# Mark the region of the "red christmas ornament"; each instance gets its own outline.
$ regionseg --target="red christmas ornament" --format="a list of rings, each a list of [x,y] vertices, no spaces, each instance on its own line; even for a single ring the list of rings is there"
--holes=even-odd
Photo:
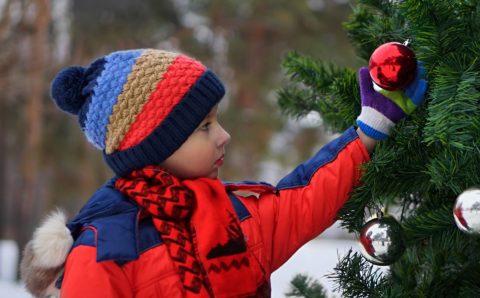
[[[377,48],[370,57],[369,66],[369,72],[374,83],[386,90],[392,91],[400,89],[406,86],[414,79],[416,71],[417,63],[414,52],[406,45],[396,42],[390,42],[382,45]]]

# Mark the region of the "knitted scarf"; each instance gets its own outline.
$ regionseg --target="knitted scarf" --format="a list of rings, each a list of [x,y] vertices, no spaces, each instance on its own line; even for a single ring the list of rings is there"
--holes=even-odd
[[[142,210],[152,216],[153,223],[167,247],[170,256],[176,266],[187,297],[270,297],[269,285],[262,270],[254,256],[247,248],[238,218],[235,214],[223,185],[218,179],[203,178],[192,180],[181,180],[168,173],[159,167],[148,166],[143,169],[132,172],[128,177],[117,179],[116,188],[144,208]]]

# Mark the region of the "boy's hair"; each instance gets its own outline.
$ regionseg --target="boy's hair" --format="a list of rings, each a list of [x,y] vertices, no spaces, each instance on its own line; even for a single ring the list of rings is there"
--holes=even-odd
[[[105,161],[118,176],[125,176],[133,170],[140,169],[148,165],[160,164],[181,146],[205,117],[224,95],[224,86],[217,76],[198,61],[181,54],[152,49],[140,49],[114,52],[97,59],[87,67],[71,66],[64,69],[57,74],[51,85],[51,96],[60,109],[78,116],[81,128],[90,142],[103,152]]]

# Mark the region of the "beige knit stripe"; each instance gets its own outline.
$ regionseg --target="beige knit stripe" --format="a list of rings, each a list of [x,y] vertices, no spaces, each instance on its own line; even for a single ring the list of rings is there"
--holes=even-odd
[[[157,50],[146,50],[137,60],[131,72],[128,76],[127,81],[117,99],[117,103],[113,106],[113,111],[109,118],[109,123],[107,128],[106,145],[106,153],[110,154],[115,151],[139,113],[141,112],[144,105],[148,100],[152,92],[154,92],[158,83],[162,78],[168,67],[178,54],[169,52]]]

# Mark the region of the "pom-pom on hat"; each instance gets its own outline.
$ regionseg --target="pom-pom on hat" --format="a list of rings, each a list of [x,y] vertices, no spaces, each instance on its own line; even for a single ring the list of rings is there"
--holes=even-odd
[[[224,95],[224,86],[217,76],[198,61],[181,54],[152,49],[140,49],[114,52],[99,58],[87,67],[71,66],[60,71],[52,82],[51,96],[59,108],[69,113],[78,115],[80,125],[88,140],[99,149],[103,151],[104,157],[107,163],[117,175],[124,176],[136,169],[140,169],[148,165],[159,164],[177,150]]]

